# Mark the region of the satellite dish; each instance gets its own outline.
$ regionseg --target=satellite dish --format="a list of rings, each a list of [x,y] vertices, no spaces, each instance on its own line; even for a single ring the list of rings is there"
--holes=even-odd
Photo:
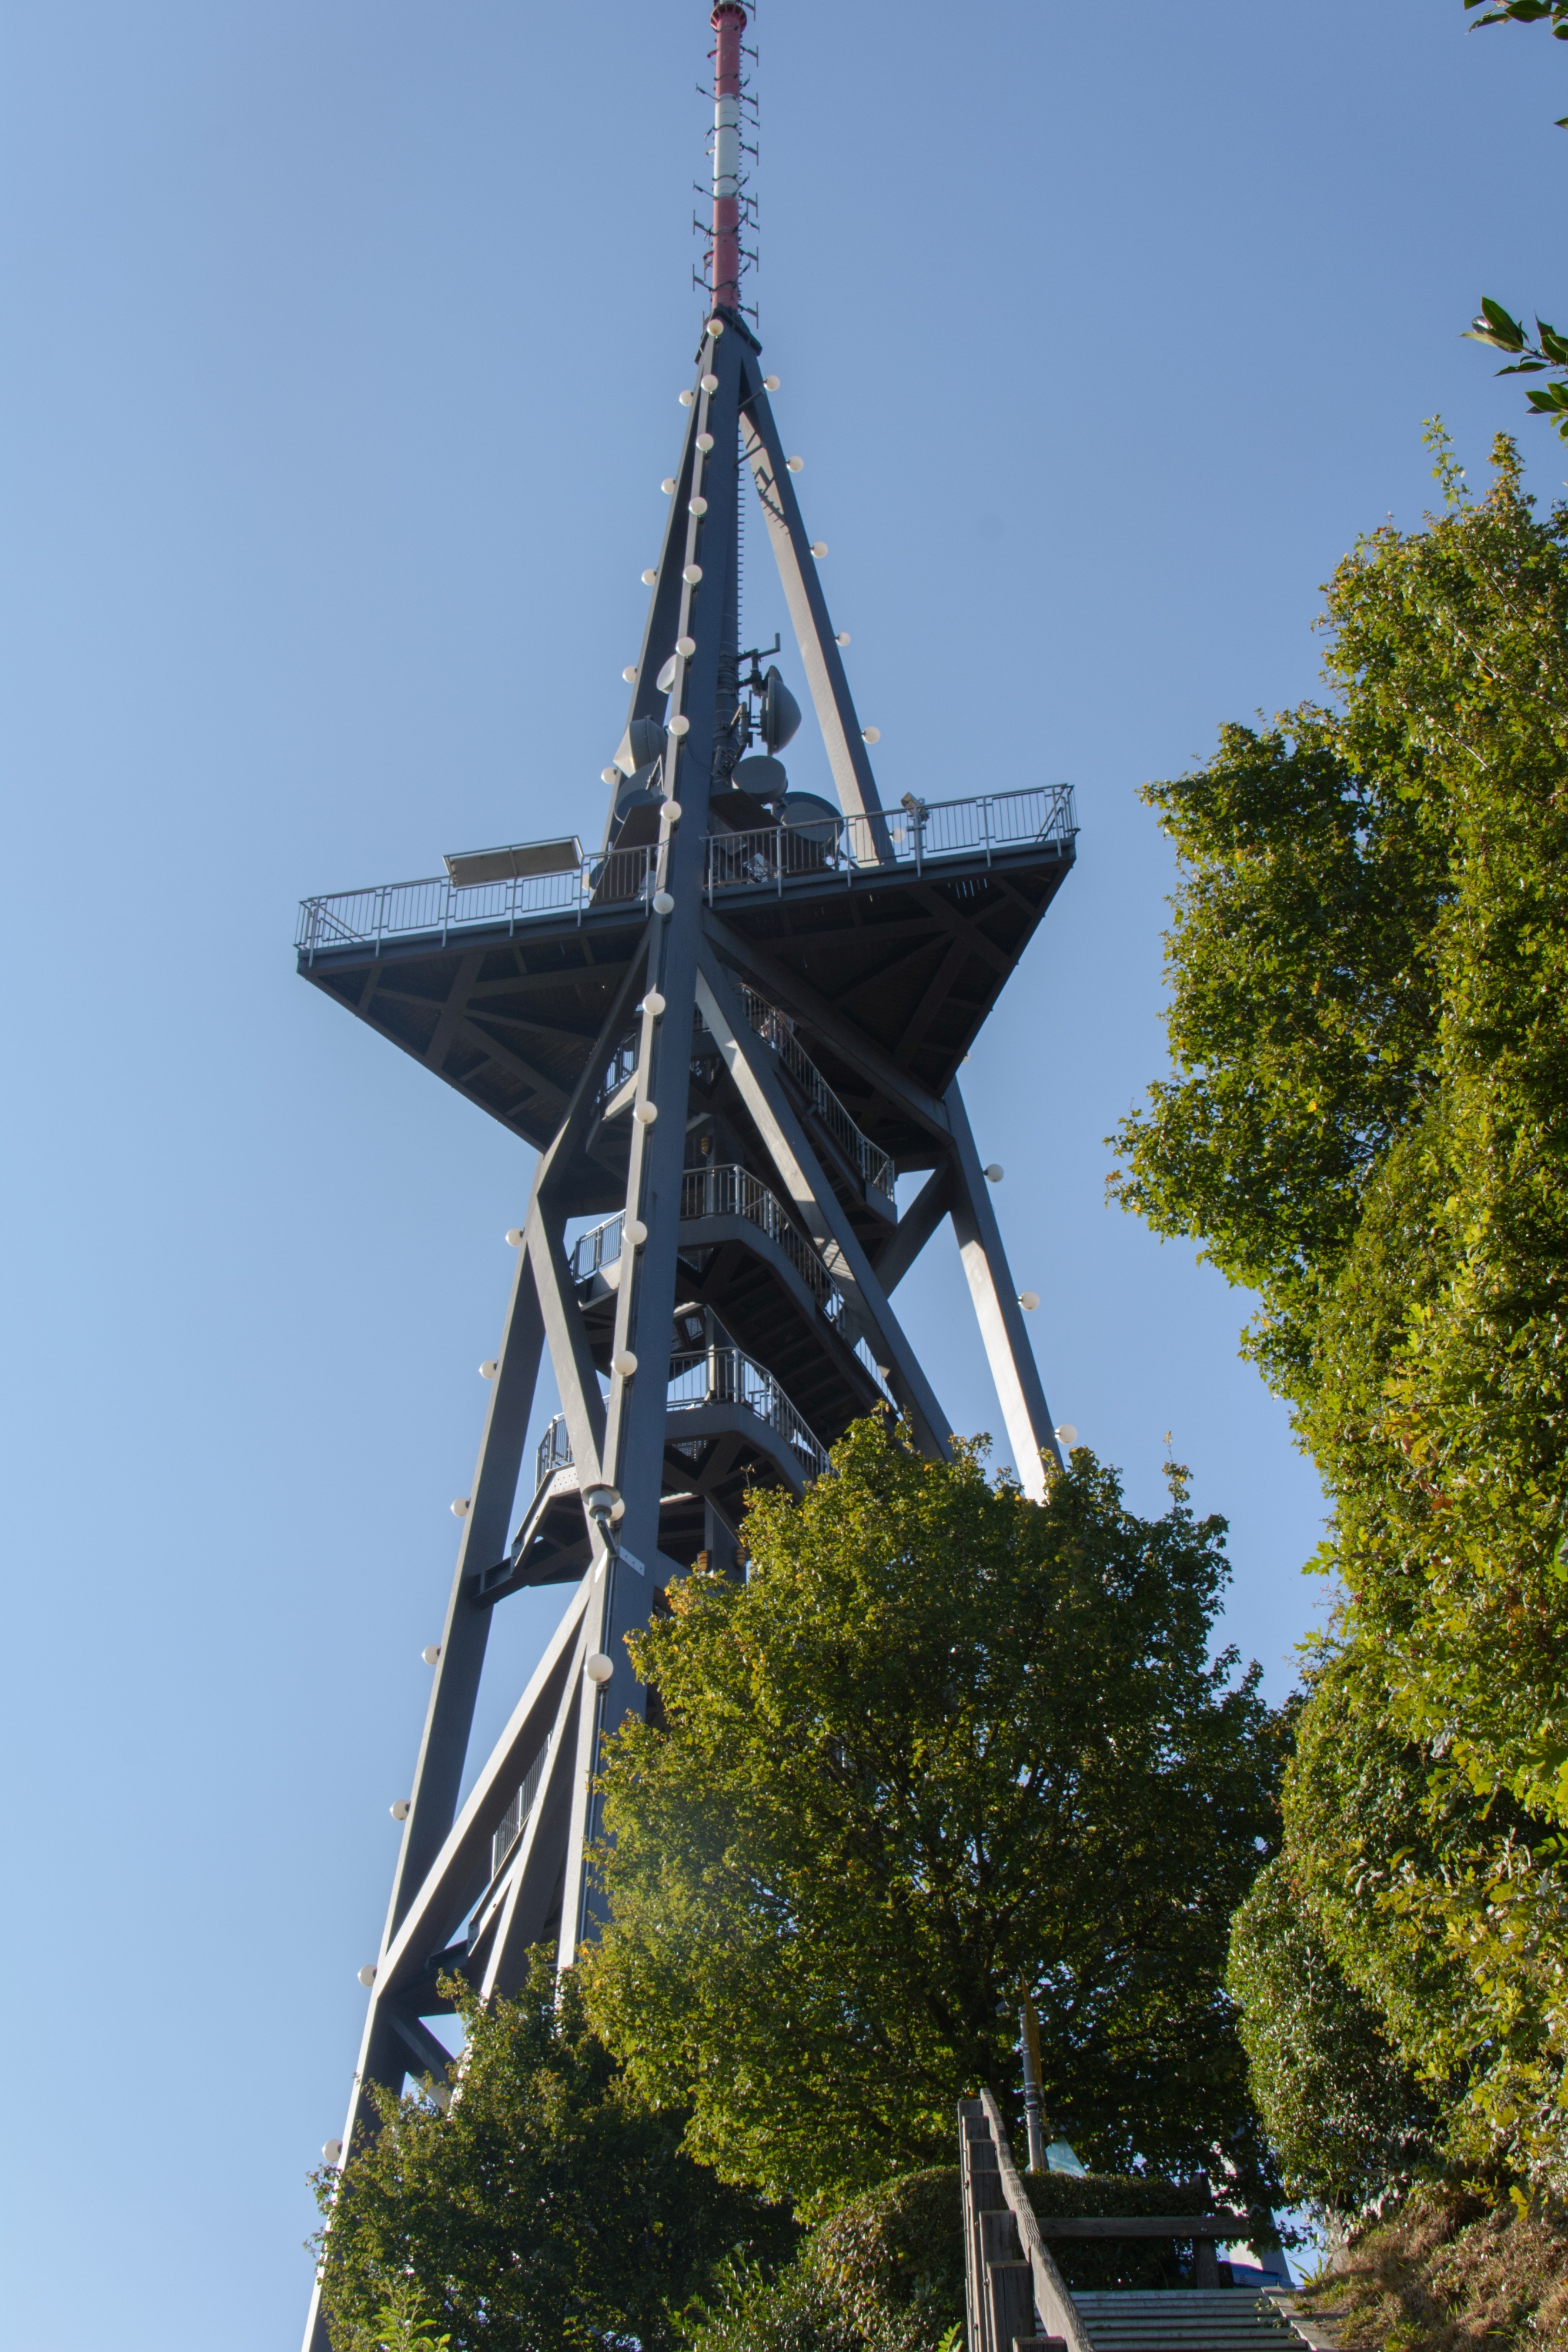
[[[783,682],[777,667],[771,666],[766,674],[763,691],[760,731],[768,753],[776,753],[791,740],[800,725],[801,716],[800,706]]]
[[[662,801],[662,794],[653,783],[656,769],[651,764],[635,771],[630,778],[619,785],[614,804],[614,818],[618,822],[629,814],[633,808],[654,805]]]
[[[737,762],[731,773],[731,782],[734,787],[750,794],[760,803],[770,803],[782,800],[789,789],[787,772],[782,762],[770,757],[750,756]]]
[[[789,827],[795,836],[823,851],[831,850],[837,845],[841,821],[840,809],[821,796],[807,793],[789,793],[785,795],[779,808],[780,820]]]
[[[663,758],[667,741],[665,730],[656,719],[645,717],[632,719],[629,724],[613,762],[628,776]]]

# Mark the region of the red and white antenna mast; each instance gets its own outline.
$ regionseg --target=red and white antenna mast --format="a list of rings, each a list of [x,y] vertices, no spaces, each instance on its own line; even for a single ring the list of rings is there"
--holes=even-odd
[[[740,307],[741,246],[740,137],[742,37],[747,23],[747,10],[740,0],[718,0],[710,19],[716,37],[715,57],[715,121],[712,188],[712,237],[710,290],[712,307],[738,313]]]

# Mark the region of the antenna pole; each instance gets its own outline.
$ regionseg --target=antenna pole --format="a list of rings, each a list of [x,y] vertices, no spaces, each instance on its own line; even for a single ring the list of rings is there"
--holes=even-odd
[[[715,133],[713,155],[712,269],[711,292],[713,309],[739,310],[741,257],[739,240],[740,211],[739,182],[740,142],[741,39],[748,19],[741,0],[718,0],[710,19],[716,37],[715,58]]]

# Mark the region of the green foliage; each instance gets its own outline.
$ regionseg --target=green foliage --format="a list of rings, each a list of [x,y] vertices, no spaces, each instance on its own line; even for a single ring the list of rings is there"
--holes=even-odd
[[[1467,338],[1514,356],[1514,363],[1498,371],[1499,375],[1541,373],[1553,369],[1568,370],[1568,340],[1544,320],[1536,320],[1537,341],[1532,345],[1521,322],[1512,318],[1500,303],[1482,297],[1480,311],[1467,331]],[[1530,387],[1526,400],[1536,413],[1553,418],[1559,436],[1568,440],[1568,373],[1544,386]]]
[[[836,2294],[805,2257],[782,2271],[773,2273],[756,2263],[736,2259],[725,2266],[710,2295],[692,2305],[682,2321],[679,2338],[684,2352],[865,2352],[865,2337],[846,2315]]]
[[[1242,2058],[1222,1981],[1228,1919],[1274,1834],[1280,1738],[1249,1672],[1233,1687],[1234,1653],[1210,1663],[1207,1648],[1226,1572],[1219,1521],[1194,1521],[1179,1471],[1163,1519],[1129,1514],[1114,1476],[1081,1450],[1041,1507],[986,1475],[977,1446],[946,1465],[925,1462],[867,1421],[834,1449],[834,1471],[800,1500],[759,1495],[748,1516],[749,1583],[697,1573],[634,1647],[639,1671],[661,1691],[661,1722],[628,1725],[608,1746],[604,1777],[612,1923],[582,1971],[593,2021],[647,2097],[693,2107],[688,2146],[707,2162],[820,2212],[890,2173],[948,2156],[956,2099],[983,2083],[1012,2104],[1017,2002],[1029,1990],[1041,2016],[1045,2096],[1056,2127],[1100,2159],[1193,2172],[1228,2152],[1253,2179],[1259,2161]]]
[[[1478,27],[1509,22],[1525,23],[1548,22],[1554,38],[1568,39],[1568,0],[1463,0],[1466,10],[1486,5],[1491,12],[1477,20]]]
[[[1394,2047],[1451,2102],[1455,2147],[1568,2179],[1559,2088],[1568,2045],[1559,1833],[1568,1827],[1568,1380],[1564,1347],[1568,1219],[1568,509],[1534,517],[1511,443],[1499,441],[1492,493],[1474,504],[1438,436],[1448,510],[1415,535],[1380,530],[1342,563],[1330,588],[1328,672],[1343,707],[1292,713],[1265,735],[1231,728],[1207,770],[1148,790],[1183,863],[1170,952],[1174,1075],[1122,1129],[1119,1192],[1161,1232],[1196,1235],[1217,1265],[1262,1295],[1248,1344],[1294,1409],[1335,1508],[1325,1559],[1348,1592],[1344,1664],[1315,1684],[1287,1798],[1287,1853],[1347,1980],[1375,2003]]]
[[[1148,2173],[1074,2175],[1047,2172],[1024,2175],[1024,2185],[1035,2211],[1041,2216],[1187,2214],[1212,2210],[1214,2200],[1207,2182],[1166,2179]],[[1057,2241],[1051,2250],[1071,2292],[1134,2291],[1176,2287],[1185,2277],[1173,2241],[1130,2239]],[[1252,2218],[1258,2246],[1276,2247],[1281,2241],[1268,2211],[1256,2211]],[[1238,2201],[1230,2184],[1226,2184],[1228,2202]]]
[[[1531,344],[1522,325],[1497,302],[1483,296],[1479,311],[1468,332],[1468,338],[1509,354],[1515,363],[1498,371],[1499,374],[1534,373],[1559,371],[1556,380],[1544,386],[1532,386],[1526,394],[1530,405],[1536,413],[1552,418],[1561,437],[1568,440],[1568,339],[1538,317],[1536,343]],[[1477,20],[1478,27],[1509,23],[1545,23],[1555,38],[1568,40],[1568,0],[1463,0],[1467,11],[1484,5],[1490,12]],[[1567,116],[1557,119],[1557,127],[1568,127]]]
[[[459,2091],[445,2116],[422,2099],[378,2095],[379,2133],[360,2139],[340,2178],[330,2168],[316,2177],[326,2225],[319,2242],[329,2330],[340,2352],[433,2352],[447,2338],[454,2352],[565,2352],[632,2336],[650,2352],[674,2342],[665,2304],[688,2298],[737,2246],[775,2253],[794,2242],[789,2220],[747,2192],[724,2186],[681,2149],[685,2117],[642,2105],[587,2025],[574,1978],[555,1981],[552,1948],[538,1947],[520,1996],[482,2010],[465,1985],[450,1983],[468,2032]]]
[[[954,2166],[929,2168],[901,2177],[845,2204],[815,2231],[810,2258],[852,2322],[867,2335],[906,2314],[919,2328],[921,2344],[932,2343],[946,2326],[963,2317],[965,2284],[961,2196],[958,2169]]]
[[[683,2343],[693,2352],[941,2352],[956,2326],[961,2341],[965,2281],[958,2175],[955,2167],[906,2175],[852,2200],[816,2231],[789,2269],[771,2274],[758,2264],[738,2262],[728,2265],[718,2289],[687,2315]]]
[[[1281,1857],[1262,1871],[1233,1922],[1229,1987],[1239,2009],[1254,2091],[1272,2143],[1282,2159],[1289,2196],[1336,2216],[1358,2213],[1435,2154],[1436,2103],[1392,2048],[1378,2006],[1349,1983],[1306,1893]]]

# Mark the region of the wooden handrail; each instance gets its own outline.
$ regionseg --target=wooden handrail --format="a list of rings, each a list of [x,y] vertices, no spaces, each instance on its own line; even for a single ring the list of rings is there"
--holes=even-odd
[[[1065,2281],[1051,2252],[1013,2159],[1009,2138],[998,2109],[990,2092],[983,2087],[978,2096],[995,2149],[1002,2193],[1017,2229],[1019,2242],[1030,2270],[1035,2306],[1045,2335],[1063,2341],[1067,2352],[1094,2352]],[[1011,2345],[989,2347],[989,2352],[1012,2352]]]

